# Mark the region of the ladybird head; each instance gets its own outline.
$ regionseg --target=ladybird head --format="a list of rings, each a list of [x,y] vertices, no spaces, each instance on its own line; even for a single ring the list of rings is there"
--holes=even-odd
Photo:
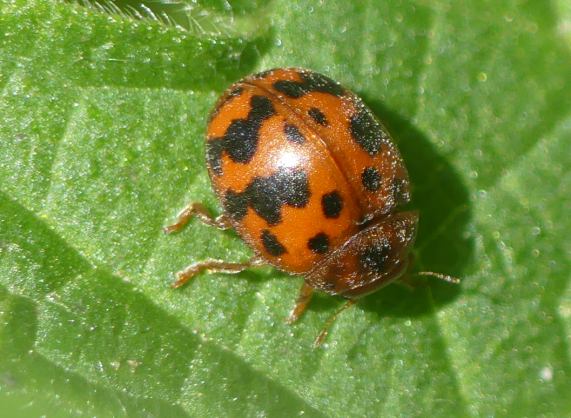
[[[308,282],[313,286],[332,294],[337,294],[350,298],[355,298],[371,293],[397,279],[404,274],[408,266],[409,253],[415,239],[418,221],[418,213],[413,211],[394,214],[372,222],[351,238],[340,248],[333,253],[307,276]]]

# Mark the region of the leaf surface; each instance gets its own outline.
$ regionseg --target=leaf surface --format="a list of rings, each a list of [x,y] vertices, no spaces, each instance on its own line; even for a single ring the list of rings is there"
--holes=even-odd
[[[372,416],[570,416],[571,358],[570,219],[571,60],[568,28],[571,15],[564,2],[451,2],[441,1],[327,2],[198,2],[176,9],[177,3],[154,3],[146,9],[120,2],[115,8],[36,0],[4,2],[0,7],[0,356],[0,405],[20,416]],[[324,347],[312,351],[311,342],[341,300],[319,295],[298,325],[283,324],[302,281],[267,267],[234,276],[202,275],[180,291],[169,288],[173,273],[191,262],[213,257],[239,261],[252,254],[237,237],[193,221],[183,233],[167,237],[160,231],[188,201],[202,201],[214,212],[220,211],[205,171],[203,135],[206,118],[218,95],[232,82],[252,72],[278,66],[302,66],[327,74],[362,96],[396,138],[412,177],[414,205],[421,213],[415,268],[455,275],[464,281],[457,287],[426,280],[412,291],[394,285],[366,298],[338,318]]]

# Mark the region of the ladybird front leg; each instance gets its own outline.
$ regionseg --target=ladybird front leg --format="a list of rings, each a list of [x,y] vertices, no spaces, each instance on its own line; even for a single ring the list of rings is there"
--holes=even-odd
[[[221,215],[215,218],[213,218],[203,204],[199,203],[191,203],[180,212],[177,216],[175,223],[164,228],[163,231],[167,234],[180,231],[189,221],[194,216],[198,217],[203,223],[223,230],[231,228],[231,225],[228,219],[225,215]]]
[[[173,288],[178,288],[182,286],[195,276],[203,271],[215,272],[231,274],[238,273],[249,268],[264,265],[263,261],[256,257],[253,257],[248,261],[240,263],[231,262],[227,262],[219,260],[209,260],[192,264],[176,274],[177,280],[172,285]]]
[[[304,282],[300,289],[296,303],[294,307],[285,321],[289,324],[296,322],[305,311],[308,306],[314,291],[314,288]]]
[[[433,277],[448,283],[454,284],[458,284],[462,281],[459,278],[445,274],[429,271],[414,272],[412,275],[417,276],[424,276]],[[405,275],[398,280],[406,286],[414,288],[413,282],[411,280],[411,274],[408,270]],[[411,253],[408,260],[409,266],[414,265],[415,259],[415,255]]]

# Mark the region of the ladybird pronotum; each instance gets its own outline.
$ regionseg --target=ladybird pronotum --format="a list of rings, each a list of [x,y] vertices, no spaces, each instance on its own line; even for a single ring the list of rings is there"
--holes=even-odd
[[[294,68],[279,68],[246,77],[232,85],[217,102],[209,118],[206,139],[206,160],[213,187],[223,207],[223,214],[214,220],[200,204],[192,204],[180,213],[176,223],[166,228],[167,233],[178,230],[193,216],[199,216],[205,223],[222,228],[234,228],[242,239],[253,249],[255,256],[249,262],[239,263],[211,260],[194,264],[178,274],[177,288],[201,271],[239,272],[249,267],[268,264],[286,272],[304,277],[304,284],[289,320],[294,321],[304,312],[315,289],[353,301],[402,277],[407,269],[418,223],[418,211],[398,211],[399,207],[410,201],[410,189],[407,171],[399,152],[388,132],[359,97],[324,75],[309,70]],[[456,281],[448,275],[431,274],[449,281]],[[327,333],[325,329],[318,338],[319,343]]]

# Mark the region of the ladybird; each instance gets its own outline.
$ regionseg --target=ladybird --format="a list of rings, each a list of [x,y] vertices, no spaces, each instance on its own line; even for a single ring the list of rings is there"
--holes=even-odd
[[[398,211],[411,200],[409,176],[400,154],[389,133],[360,98],[331,79],[317,72],[296,68],[278,68],[249,76],[230,86],[218,101],[209,117],[206,138],[206,162],[213,188],[223,208],[223,214],[213,219],[201,204],[192,203],[179,214],[176,223],[165,228],[166,233],[178,231],[195,215],[208,224],[222,229],[233,228],[255,254],[249,262],[240,263],[212,260],[196,263],[179,272],[174,287],[179,287],[203,270],[235,273],[254,266],[268,265],[305,279],[296,304],[288,318],[289,323],[297,320],[306,308],[314,289],[346,298],[348,307],[357,299],[403,277],[409,266],[419,218],[418,211]],[[434,273],[426,273],[450,281],[457,281],[452,277]],[[327,326],[316,339],[318,345],[327,332]]]

